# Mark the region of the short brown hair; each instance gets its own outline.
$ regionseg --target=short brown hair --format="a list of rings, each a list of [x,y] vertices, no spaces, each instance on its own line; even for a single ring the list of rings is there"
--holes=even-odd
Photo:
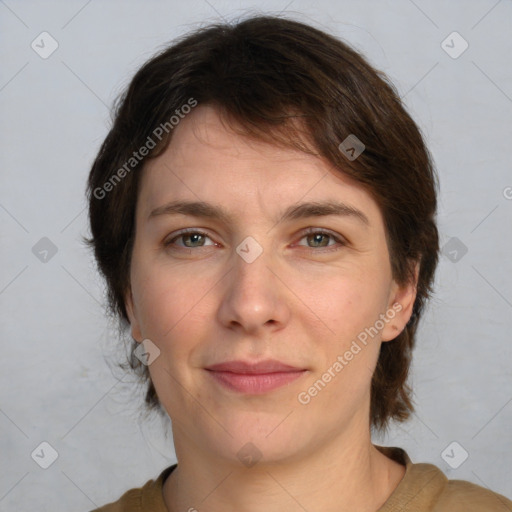
[[[437,227],[435,222],[437,179],[431,158],[419,129],[404,108],[396,90],[383,73],[374,69],[360,54],[338,39],[312,26],[280,16],[254,16],[236,23],[212,24],[187,34],[155,55],[140,68],[114,106],[112,126],[92,166],[88,183],[89,216],[92,237],[87,241],[93,248],[100,271],[106,279],[110,311],[128,328],[124,299],[130,286],[129,273],[134,234],[134,222],[138,190],[144,161],[131,161],[136,150],[146,145],[158,126],[168,126],[166,132],[145,158],[155,157],[166,148],[172,137],[171,117],[192,99],[200,104],[215,106],[237,131],[259,140],[295,148],[325,158],[341,173],[355,180],[368,191],[378,204],[384,220],[393,276],[399,285],[414,282],[414,263],[420,263],[416,297],[411,318],[405,328],[392,343],[382,343],[371,386],[370,426],[380,431],[385,430],[390,420],[405,421],[415,409],[407,381],[417,327],[426,301],[430,295],[439,252]],[[149,409],[162,409],[147,369],[132,354],[130,364],[148,383],[146,402]],[[350,135],[354,135],[366,146],[359,158],[349,159],[338,147]]]

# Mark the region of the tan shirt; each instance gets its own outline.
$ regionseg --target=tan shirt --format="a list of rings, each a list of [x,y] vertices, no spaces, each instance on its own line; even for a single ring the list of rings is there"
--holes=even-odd
[[[449,480],[439,468],[434,465],[426,463],[412,463],[408,455],[403,449],[396,447],[383,447],[375,445],[385,455],[406,466],[406,471],[404,477],[385,503],[377,512],[508,512],[512,512],[512,501],[501,495],[478,485],[462,480]],[[178,466],[174,464],[163,471],[156,480],[150,480],[141,488],[135,488],[124,493],[118,501],[106,505],[91,512],[168,512],[163,499],[162,489],[165,478]]]

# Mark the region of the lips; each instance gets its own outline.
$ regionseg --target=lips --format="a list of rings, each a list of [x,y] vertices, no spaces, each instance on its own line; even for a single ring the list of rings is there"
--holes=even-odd
[[[206,369],[213,371],[229,372],[241,374],[265,374],[272,373],[295,372],[303,370],[303,368],[294,367],[280,362],[280,361],[270,359],[258,362],[248,362],[240,360],[224,362],[207,367]]]
[[[275,360],[267,360],[254,363],[243,361],[230,361],[213,365],[206,368],[209,374],[213,377],[215,381],[231,391],[248,394],[257,395],[266,393],[290,383],[307,373],[306,369],[296,367],[285,364]]]

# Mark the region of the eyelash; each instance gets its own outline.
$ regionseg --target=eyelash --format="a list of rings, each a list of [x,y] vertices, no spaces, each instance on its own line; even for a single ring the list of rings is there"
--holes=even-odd
[[[321,247],[317,248],[313,247],[301,246],[310,251],[315,253],[322,252],[330,252],[339,250],[342,246],[346,246],[347,244],[345,240],[339,236],[335,235],[329,231],[315,228],[308,228],[302,235],[299,241],[310,235],[326,235],[338,243],[339,247],[333,246]],[[209,233],[196,229],[194,230],[188,230],[180,232],[170,240],[164,242],[164,247],[169,247],[173,245],[176,240],[188,235],[200,235],[204,237],[210,238]],[[193,249],[198,249],[202,247],[200,246],[196,248],[190,247],[184,247],[176,246],[180,249],[184,249],[189,251]]]

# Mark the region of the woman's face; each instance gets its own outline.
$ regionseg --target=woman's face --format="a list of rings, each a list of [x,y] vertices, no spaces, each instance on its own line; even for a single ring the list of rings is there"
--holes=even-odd
[[[146,163],[136,210],[136,231],[131,268],[131,290],[127,302],[133,337],[138,341],[148,340],[161,351],[148,368],[159,398],[171,419],[178,458],[181,450],[237,461],[246,455],[267,460],[292,460],[309,454],[338,437],[349,443],[369,436],[370,385],[381,342],[396,338],[410,317],[415,287],[399,288],[392,278],[382,216],[370,194],[314,156],[248,140],[225,129],[212,106],[199,106],[174,129],[172,142],[164,153]],[[296,372],[252,375],[207,370],[213,365],[231,361],[257,362],[270,359],[294,367]],[[325,216],[325,210],[300,205],[328,203],[341,205],[337,212]],[[211,215],[222,209],[223,216]]]

